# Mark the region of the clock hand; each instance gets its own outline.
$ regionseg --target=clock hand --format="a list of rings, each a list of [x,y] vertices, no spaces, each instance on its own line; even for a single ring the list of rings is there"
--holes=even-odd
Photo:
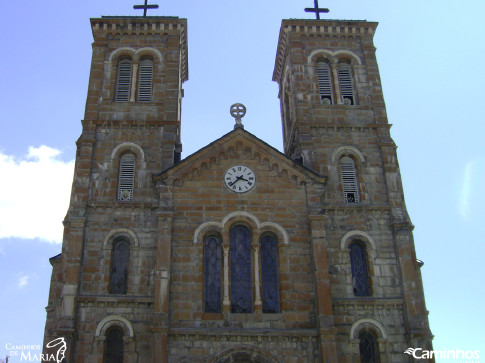
[[[229,182],[229,186],[232,186],[240,180],[243,179],[241,176],[237,176],[239,177],[236,177],[236,180],[230,183]]]

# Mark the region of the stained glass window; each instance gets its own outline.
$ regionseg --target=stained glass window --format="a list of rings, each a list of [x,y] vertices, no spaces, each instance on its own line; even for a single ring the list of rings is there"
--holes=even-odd
[[[221,240],[218,236],[212,235],[205,239],[204,248],[204,262],[205,284],[204,288],[205,306],[205,312],[212,312],[217,313],[222,311],[221,306],[221,269],[222,253]]]
[[[129,257],[130,253],[129,248],[129,243],[124,239],[120,239],[114,242],[112,257],[110,278],[109,293],[112,294],[127,294],[127,284],[129,264]]]
[[[124,344],[123,341],[123,333],[120,328],[114,327],[109,330],[106,335],[105,346],[105,351],[103,363],[123,363]]]
[[[278,264],[278,259],[277,240],[275,235],[265,235],[260,242],[261,264],[262,290],[262,304],[263,313],[279,313]]]
[[[252,308],[251,260],[251,235],[250,231],[246,226],[239,225],[230,230],[230,236],[231,275],[231,311],[234,313],[252,313]]]
[[[359,347],[360,353],[361,363],[380,363],[379,350],[377,340],[375,336],[370,332],[366,331],[362,331],[359,335]]]
[[[352,276],[353,288],[355,296],[370,296],[369,276],[368,273],[367,258],[366,254],[365,247],[362,242],[355,242],[350,245],[350,257]]]

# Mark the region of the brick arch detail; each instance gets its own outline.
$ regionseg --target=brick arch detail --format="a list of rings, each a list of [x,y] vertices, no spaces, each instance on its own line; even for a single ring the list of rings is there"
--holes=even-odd
[[[363,164],[365,163],[365,158],[361,151],[357,148],[353,146],[347,145],[343,145],[345,146],[340,146],[335,149],[332,153],[332,157],[331,158],[332,164],[334,164],[339,160],[342,155],[349,154],[353,155],[355,157]]]
[[[95,338],[99,338],[105,336],[108,329],[113,326],[116,326],[122,329],[125,335],[130,338],[134,338],[134,330],[132,325],[129,320],[119,315],[111,315],[104,318],[97,326],[95,334]]]
[[[361,231],[357,230],[353,230],[348,232],[342,237],[340,245],[341,250],[346,250],[352,241],[353,238],[358,238],[363,240],[366,244],[369,247],[373,250],[376,250],[376,245],[374,240],[368,233]]]
[[[358,56],[353,52],[348,50],[344,50],[332,51],[321,49],[317,49],[313,51],[310,54],[307,59],[307,63],[310,64],[314,63],[319,56],[327,57],[326,58],[331,61],[346,57],[354,61],[359,65],[362,65],[362,62],[359,56]]]
[[[130,248],[135,247],[133,248],[138,248],[139,246],[139,241],[135,233],[129,229],[123,228],[118,228],[109,232],[106,236],[103,243],[103,249],[110,249],[112,246],[111,242],[115,239],[115,238],[124,236],[128,238],[131,243],[130,244]]]
[[[364,318],[356,321],[352,324],[352,326],[350,330],[350,339],[357,339],[360,331],[361,330],[367,326],[371,325],[378,334],[379,332],[379,338],[386,339],[388,338],[387,334],[383,325],[378,321],[373,319],[368,318]]]
[[[272,222],[265,222],[261,223],[257,217],[250,213],[243,211],[231,213],[225,216],[221,222],[207,222],[200,225],[195,231],[193,240],[193,244],[202,243],[204,236],[208,231],[213,230],[221,232],[236,224],[239,221],[245,221],[260,234],[266,232],[274,232],[285,246],[289,243],[289,236],[285,229],[279,224]]]

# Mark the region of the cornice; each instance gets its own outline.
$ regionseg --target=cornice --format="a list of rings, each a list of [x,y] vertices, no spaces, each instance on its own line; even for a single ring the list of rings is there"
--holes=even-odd
[[[377,22],[368,22],[364,20],[318,20],[296,19],[284,19],[282,23],[279,36],[273,76],[273,81],[280,83],[282,73],[285,62],[290,33],[296,33],[308,35],[318,35],[326,37],[331,37],[368,36],[373,37],[378,24]]]
[[[120,34],[126,36],[137,36],[162,35],[166,33],[171,34],[179,34],[180,39],[181,57],[181,76],[183,81],[188,80],[188,56],[187,33],[187,19],[174,17],[105,17],[101,18],[90,18],[93,37],[95,41],[104,41],[108,35],[114,36]]]

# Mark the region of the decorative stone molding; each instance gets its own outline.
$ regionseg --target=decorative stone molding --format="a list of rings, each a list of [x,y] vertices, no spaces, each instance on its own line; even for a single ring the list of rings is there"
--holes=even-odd
[[[142,148],[138,145],[134,143],[130,142],[126,142],[121,144],[120,144],[114,148],[112,152],[110,157],[110,161],[111,161],[117,158],[121,152],[125,150],[129,150],[135,153],[136,154],[139,161],[144,163],[145,161],[145,155]]]
[[[132,324],[125,318],[119,315],[111,315],[104,318],[98,325],[96,329],[95,336],[96,339],[100,338],[105,336],[107,329],[113,326],[118,326],[124,331],[124,335],[130,338],[134,339],[134,332]]]
[[[363,319],[357,320],[357,321],[353,323],[351,328],[350,330],[349,339],[358,339],[358,337],[359,331],[367,326],[367,328],[370,324],[379,335],[379,337],[383,339],[387,339],[388,337],[386,332],[382,324],[376,320],[372,319],[365,318]]]
[[[341,156],[350,154],[354,156],[363,164],[365,163],[365,158],[361,151],[357,148],[353,146],[347,145],[343,145],[345,146],[340,146],[335,149],[332,153],[332,159],[331,157],[332,164],[336,164],[336,163],[341,157]]]
[[[111,243],[115,238],[124,236],[128,238],[131,243],[130,244],[130,248],[139,248],[139,241],[135,233],[129,229],[123,228],[118,228],[109,232],[107,236],[105,238],[103,244],[103,249],[111,249],[112,245],[112,243]]]
[[[250,213],[243,211],[238,211],[226,215],[221,222],[207,222],[200,225],[195,231],[193,240],[193,244],[202,243],[205,233],[209,231],[214,231],[222,234],[222,232],[235,222],[242,220],[247,221],[255,230],[259,231],[259,235],[265,232],[272,232],[276,234],[279,240],[285,245],[289,244],[289,236],[285,229],[280,225],[273,222],[265,222],[261,223],[258,218]]]
[[[336,62],[340,59],[346,58],[350,58],[351,61],[355,62],[359,65],[362,65],[362,62],[359,56],[357,56],[354,52],[346,50],[331,51],[322,49],[318,49],[311,52],[307,59],[307,65],[313,65],[320,56],[326,58],[331,62]]]
[[[344,251],[347,249],[353,238],[355,238],[362,239],[372,250],[376,250],[376,245],[374,240],[370,235],[365,232],[357,230],[353,230],[353,231],[348,232],[342,237],[340,245],[341,250]]]

